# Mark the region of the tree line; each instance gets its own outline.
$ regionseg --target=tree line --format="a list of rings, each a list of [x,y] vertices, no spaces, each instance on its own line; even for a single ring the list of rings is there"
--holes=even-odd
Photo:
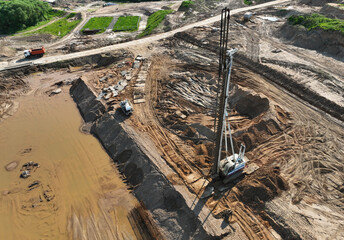
[[[39,21],[48,20],[50,11],[52,10],[49,4],[38,0],[16,0],[6,1],[0,0],[0,33],[4,34],[11,33],[24,29],[30,26],[36,25]]]

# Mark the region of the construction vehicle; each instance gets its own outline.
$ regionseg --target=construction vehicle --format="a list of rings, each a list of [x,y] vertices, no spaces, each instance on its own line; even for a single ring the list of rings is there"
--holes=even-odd
[[[229,21],[230,13],[228,7],[222,10],[221,20],[220,43],[219,69],[217,86],[218,92],[217,94],[214,124],[214,128],[216,132],[214,151],[214,162],[212,170],[212,175],[213,179],[220,177],[224,183],[227,183],[233,181],[244,174],[244,169],[248,160],[245,156],[246,145],[241,144],[238,155],[235,153],[231,130],[231,126],[229,120],[229,100],[230,78],[233,60],[233,55],[239,50],[236,48],[227,50],[228,35],[229,27]],[[231,155],[228,150],[228,138],[230,142]]]
[[[25,58],[29,58],[34,56],[38,57],[42,57],[43,56],[45,52],[45,48],[44,47],[40,47],[42,48],[34,49],[25,50],[24,53]]]
[[[128,116],[128,115],[132,114],[133,110],[133,108],[129,100],[125,99],[127,100],[124,100],[120,102],[120,106],[124,114]]]

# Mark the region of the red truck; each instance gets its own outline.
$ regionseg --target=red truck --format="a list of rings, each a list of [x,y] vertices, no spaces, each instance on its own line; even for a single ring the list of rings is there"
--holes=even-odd
[[[28,58],[32,56],[42,57],[43,56],[45,52],[45,48],[43,47],[42,47],[38,49],[33,49],[25,50],[24,53],[25,58]]]

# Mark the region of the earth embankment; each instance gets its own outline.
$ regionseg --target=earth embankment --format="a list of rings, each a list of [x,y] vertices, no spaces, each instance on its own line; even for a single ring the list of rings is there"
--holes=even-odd
[[[268,66],[252,60],[240,53],[237,53],[234,64],[238,63],[243,66],[263,76],[270,81],[280,86],[304,100],[314,106],[320,109],[338,119],[344,122],[344,108],[338,104],[318,94],[305,86],[301,83],[297,82],[291,77],[287,75],[273,69]],[[216,47],[212,45],[205,45],[205,44],[186,33],[176,33],[175,37],[183,40],[199,47],[210,50],[216,51]],[[344,47],[344,41],[343,44]]]
[[[82,79],[77,80],[71,89],[71,94],[76,102],[85,121],[95,121],[91,129],[91,133],[97,137],[107,151],[110,156],[117,165],[119,170],[123,174],[129,185],[133,188],[133,192],[137,198],[150,212],[155,222],[157,222],[161,229],[160,233],[152,233],[152,235],[157,235],[161,234],[165,239],[211,239],[202,227],[200,222],[188,207],[182,195],[176,190],[159,170],[128,134],[121,124],[124,119],[119,112],[113,116],[109,114],[100,115],[104,107],[85,83]],[[88,105],[85,104],[87,98]],[[90,115],[93,117],[84,117]],[[93,114],[96,112],[100,114]]]
[[[329,30],[317,29],[308,30],[302,26],[298,26],[290,25],[287,21],[280,29],[277,33],[277,35],[289,43],[299,47],[315,50],[322,53],[327,54],[339,59],[344,59],[344,39],[343,34],[339,31],[333,31]]]

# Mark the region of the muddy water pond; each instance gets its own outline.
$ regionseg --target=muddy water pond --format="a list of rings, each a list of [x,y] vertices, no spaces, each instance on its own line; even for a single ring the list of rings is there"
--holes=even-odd
[[[0,123],[0,188],[0,239],[137,239],[128,219],[129,211],[135,207],[137,200],[130,194],[109,157],[97,140],[91,135],[85,134],[80,131],[82,120],[75,104],[70,96],[68,87],[63,87],[61,93],[50,97],[46,93],[49,86],[58,78],[68,77],[61,73],[50,74],[41,74],[30,77],[29,81],[33,90],[28,94],[17,99],[19,103],[19,109],[13,116]],[[41,167],[34,167],[31,171],[31,176],[25,179],[19,177],[21,172],[22,165],[30,161],[37,162]]]

